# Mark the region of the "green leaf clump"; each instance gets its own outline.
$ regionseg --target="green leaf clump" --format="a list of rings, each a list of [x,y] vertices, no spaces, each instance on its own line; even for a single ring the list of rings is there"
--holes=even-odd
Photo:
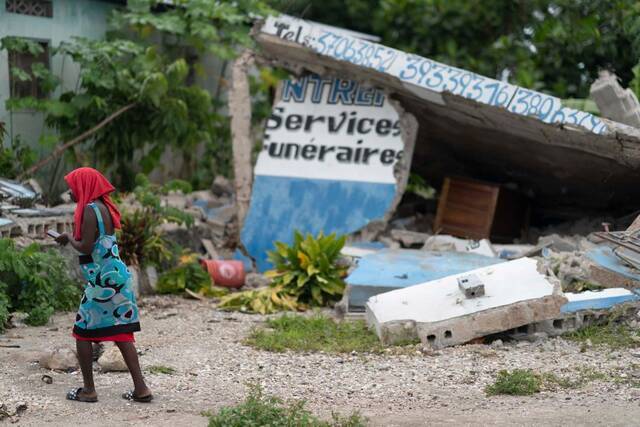
[[[281,311],[305,310],[310,306],[325,306],[340,299],[344,292],[345,284],[343,279],[346,275],[347,267],[338,262],[340,252],[346,241],[346,236],[338,237],[334,234],[326,235],[319,233],[315,238],[310,234],[304,236],[296,230],[292,246],[281,242],[275,242],[275,250],[269,252],[269,259],[275,267],[265,275],[272,279],[269,287],[232,294],[222,299],[219,307],[223,309],[236,310],[266,314]]]
[[[157,289],[160,294],[175,294],[184,293],[187,289],[202,296],[211,297],[220,297],[228,293],[228,289],[215,286],[211,277],[198,262],[198,254],[185,252],[180,258],[178,264],[164,273],[159,277]]]
[[[527,396],[539,393],[543,384],[543,380],[540,375],[530,370],[524,369],[516,369],[512,371],[503,370],[499,371],[495,382],[487,387],[485,391],[489,396],[500,395],[504,395]]]
[[[58,253],[51,250],[45,251],[38,244],[33,244],[23,249],[17,248],[11,239],[0,239],[0,332],[6,325],[11,311],[18,311],[27,313],[26,323],[34,326],[46,324],[52,314],[57,311],[69,311],[75,309],[80,301],[81,293],[79,283],[69,276],[66,260]]]

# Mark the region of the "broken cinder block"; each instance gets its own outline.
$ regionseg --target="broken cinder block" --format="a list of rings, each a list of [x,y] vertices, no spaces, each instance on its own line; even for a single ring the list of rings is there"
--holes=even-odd
[[[475,274],[471,274],[467,276],[457,278],[459,288],[464,294],[466,298],[475,298],[480,297],[485,295],[485,289],[484,285],[480,280]]]

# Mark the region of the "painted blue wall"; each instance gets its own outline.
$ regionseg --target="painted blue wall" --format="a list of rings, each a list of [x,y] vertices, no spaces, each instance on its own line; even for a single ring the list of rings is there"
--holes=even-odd
[[[372,220],[383,217],[394,199],[396,185],[346,181],[318,180],[257,175],[253,188],[250,208],[241,235],[242,242],[256,260],[258,271],[264,271],[272,267],[267,260],[267,251],[272,250],[276,241],[292,243],[294,230],[315,234],[322,231],[326,234],[334,232],[340,234],[352,233],[363,227]]]

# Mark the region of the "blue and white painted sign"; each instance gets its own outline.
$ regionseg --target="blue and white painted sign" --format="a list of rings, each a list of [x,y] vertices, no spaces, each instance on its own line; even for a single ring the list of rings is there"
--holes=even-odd
[[[294,230],[315,234],[319,232],[344,234],[355,232],[371,221],[383,217],[390,208],[395,197],[396,185],[394,166],[403,154],[403,144],[400,134],[399,116],[382,93],[351,81],[336,79],[324,79],[318,76],[308,76],[299,80],[284,82],[281,93],[281,99],[273,108],[271,117],[267,120],[263,146],[256,165],[250,208],[241,233],[242,243],[255,260],[260,271],[268,270],[267,251],[274,248],[274,241],[292,242]]]
[[[513,85],[429,59],[387,47],[323,25],[311,23],[285,15],[268,18],[261,30],[265,34],[273,35],[309,48],[318,54],[394,76],[409,87],[414,86],[438,93],[449,92],[485,104],[506,109],[512,113],[536,118],[546,123],[557,123],[580,127],[597,134],[607,133],[608,129],[605,123],[597,117],[589,113],[562,106],[559,98]]]

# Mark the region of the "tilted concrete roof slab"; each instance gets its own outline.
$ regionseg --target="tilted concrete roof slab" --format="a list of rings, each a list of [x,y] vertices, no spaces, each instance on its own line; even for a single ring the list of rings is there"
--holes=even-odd
[[[446,175],[462,175],[504,183],[513,181],[536,197],[536,208],[549,211],[585,214],[586,210],[601,211],[624,211],[640,207],[640,130],[562,106],[559,98],[513,85],[342,33],[338,33],[325,26],[281,15],[257,24],[254,30],[254,37],[260,46],[263,59],[298,74],[309,72],[361,81],[383,89],[400,101],[407,112],[416,116],[420,125],[412,167],[437,186]]]

